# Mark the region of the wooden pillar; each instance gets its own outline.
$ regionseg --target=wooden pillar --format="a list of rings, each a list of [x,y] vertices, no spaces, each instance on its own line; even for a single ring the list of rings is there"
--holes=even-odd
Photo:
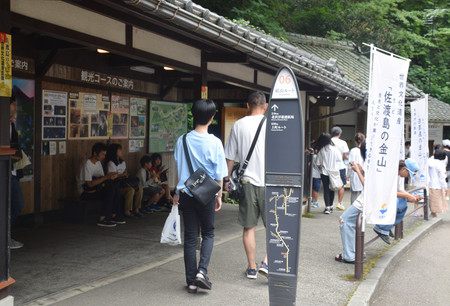
[[[0,97],[0,304],[5,305],[13,305],[13,297],[9,296],[9,287],[14,281],[9,274],[10,252],[9,248],[10,230],[10,193],[11,171],[11,155],[16,152],[10,148],[10,136],[9,107],[10,97]],[[11,33],[10,12],[10,0],[0,0],[0,32],[9,34]]]
[[[207,62],[205,58],[204,54],[202,51],[201,66],[201,71],[200,75],[196,75],[194,79],[194,100],[203,99],[208,99],[207,75],[208,68],[207,67]]]

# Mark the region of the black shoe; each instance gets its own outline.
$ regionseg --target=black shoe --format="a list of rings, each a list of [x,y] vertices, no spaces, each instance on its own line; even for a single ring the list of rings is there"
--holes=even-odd
[[[197,286],[193,285],[189,286],[187,286],[187,292],[192,294],[196,294],[198,290]]]
[[[393,234],[392,230],[389,231],[389,236],[393,238],[395,238],[394,233]]]
[[[102,221],[98,220],[97,222],[97,225],[103,227],[115,227],[116,225],[117,224],[112,222],[112,221],[105,219],[101,220]]]
[[[194,282],[194,284],[197,286],[203,289],[211,290],[212,284],[206,275],[200,272],[198,272]]]
[[[381,239],[382,240],[387,244],[390,245],[391,243],[389,239],[389,236],[381,233],[377,232],[375,228],[373,229],[376,233]]]
[[[126,224],[126,221],[122,218],[118,216],[116,216],[110,220],[112,221],[110,222],[117,224]]]

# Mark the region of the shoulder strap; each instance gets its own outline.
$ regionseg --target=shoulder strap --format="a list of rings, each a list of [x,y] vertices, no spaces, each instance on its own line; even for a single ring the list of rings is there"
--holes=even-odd
[[[248,165],[250,159],[254,150],[257,141],[263,124],[266,119],[266,117],[264,116],[261,121],[258,127],[257,131],[255,135],[248,153],[243,165],[238,175],[240,178],[242,177]]]
[[[194,173],[190,158],[188,149],[186,139],[186,135],[188,134],[184,134],[183,139],[183,143],[184,151],[186,158],[189,169],[191,174]]]

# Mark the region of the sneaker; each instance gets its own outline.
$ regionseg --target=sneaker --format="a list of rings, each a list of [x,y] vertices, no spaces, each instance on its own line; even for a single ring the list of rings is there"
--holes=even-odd
[[[318,202],[312,201],[312,206],[315,208],[319,208],[320,206]]]
[[[194,284],[200,288],[204,289],[211,290],[212,284],[206,275],[200,272],[198,273],[197,274],[194,283]]]
[[[125,214],[124,215],[125,218],[133,219],[137,218],[136,217],[134,213],[130,213],[129,215]]]
[[[100,221],[100,220],[97,221],[97,225],[103,227],[114,227],[118,224],[111,222],[113,221],[107,220],[106,218]]]
[[[246,271],[246,274],[247,278],[252,279],[256,279],[257,277],[258,271],[255,269],[248,268]]]
[[[152,211],[151,206],[147,205],[145,207],[141,209],[141,212],[148,214],[149,214],[153,213],[153,209]]]
[[[268,277],[268,272],[269,274],[268,267],[267,263],[263,262],[261,262],[261,264],[258,270],[258,273],[262,274],[263,276]]]
[[[137,218],[142,218],[143,216],[144,215],[140,212],[134,212],[134,216]]]
[[[345,210],[345,207],[341,204],[343,203],[338,203],[338,206],[337,204],[336,208],[341,210]]]
[[[112,218],[111,221],[112,223],[119,224],[126,224],[126,221],[122,218],[118,216],[116,216]]]
[[[24,245],[24,244],[11,238],[10,241],[9,245],[10,249],[18,249],[23,247]]]
[[[373,228],[373,229],[377,235],[381,238],[382,241],[389,245],[391,244],[390,239],[389,241],[389,236],[381,233],[376,230],[376,228]]]
[[[330,214],[332,210],[331,209],[331,208],[327,206],[324,210],[324,212],[322,213],[326,214]]]
[[[152,211],[156,211],[157,212],[161,211],[161,208],[155,203],[150,206],[152,210]]]

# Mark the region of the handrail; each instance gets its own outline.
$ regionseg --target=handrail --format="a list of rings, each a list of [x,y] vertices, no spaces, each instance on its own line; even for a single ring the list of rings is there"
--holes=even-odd
[[[364,248],[368,246],[380,237],[378,235],[373,238],[364,244],[364,233],[362,230],[362,212],[359,212],[357,216],[356,223],[355,255],[355,279],[363,279],[364,250]],[[417,208],[406,214],[405,214],[404,218],[410,215],[422,207],[424,210],[424,220],[428,221],[429,200],[427,191],[427,187],[417,187],[406,191],[409,193],[424,189],[424,195],[423,204],[419,204]],[[394,236],[396,240],[403,239],[403,220],[395,226],[395,232]]]

